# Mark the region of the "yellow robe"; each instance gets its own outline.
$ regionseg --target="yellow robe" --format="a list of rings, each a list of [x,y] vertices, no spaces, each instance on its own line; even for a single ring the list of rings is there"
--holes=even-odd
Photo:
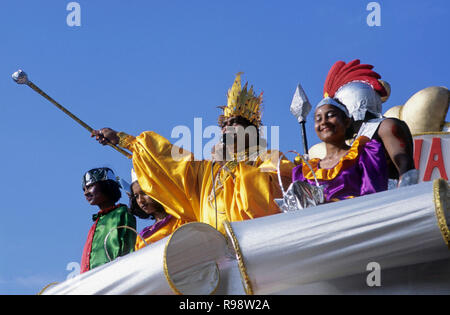
[[[214,180],[216,189],[217,211],[216,215],[211,168],[212,161],[207,160],[195,161],[192,153],[172,145],[167,139],[153,132],[144,132],[137,137],[119,133],[120,139],[119,145],[133,152],[133,164],[140,186],[145,193],[162,204],[168,213],[179,219],[186,221],[196,221],[206,223],[225,233],[222,223],[226,220],[230,222],[250,219],[280,213],[279,209],[273,199],[282,197],[277,174],[277,164],[280,154],[277,150],[260,155],[255,161],[244,161],[237,163],[227,163],[228,170],[217,163],[214,164]],[[280,166],[282,178],[287,183],[291,183],[291,173],[294,166],[289,160],[283,159]],[[172,152],[182,153],[182,158],[177,160],[173,158]]]

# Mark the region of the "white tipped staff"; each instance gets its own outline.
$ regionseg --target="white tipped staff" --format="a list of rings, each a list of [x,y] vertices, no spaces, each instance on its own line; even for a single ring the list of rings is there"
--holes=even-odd
[[[73,119],[82,126],[86,129],[92,134],[94,129],[78,118],[48,95],[44,92],[37,86],[33,82],[29,81],[27,74],[23,70],[19,70],[12,74],[12,79],[18,84],[26,84],[35,91],[48,100],[58,108]],[[131,158],[131,155],[127,152],[113,144],[109,143],[107,144],[112,147],[116,150],[124,155],[128,158]]]
[[[306,118],[310,111],[311,111],[312,107],[303,89],[300,84],[298,84],[290,106],[290,110],[292,114],[296,117],[301,126],[303,144],[304,150],[304,154],[306,155],[306,159],[308,159],[308,146],[307,141],[305,124],[306,122]]]

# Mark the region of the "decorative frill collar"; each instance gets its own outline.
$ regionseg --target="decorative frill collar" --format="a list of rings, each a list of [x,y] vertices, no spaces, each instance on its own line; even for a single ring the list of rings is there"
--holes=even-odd
[[[331,180],[337,177],[340,172],[349,168],[356,163],[361,151],[370,139],[364,136],[360,136],[355,140],[345,156],[342,157],[336,165],[332,168],[327,169],[319,168],[319,164],[321,160],[320,158],[311,159],[309,162],[318,180]],[[302,167],[302,172],[304,177],[309,180],[314,180],[314,175],[309,167]]]

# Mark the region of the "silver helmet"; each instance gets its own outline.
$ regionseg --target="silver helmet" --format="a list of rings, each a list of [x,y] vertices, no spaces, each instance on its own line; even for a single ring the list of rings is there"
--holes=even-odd
[[[344,85],[338,89],[333,97],[346,106],[350,114],[355,121],[364,120],[367,111],[377,117],[382,117],[382,99],[379,94],[375,91],[371,85],[363,81],[354,81]]]
[[[82,179],[82,186],[83,188],[94,183],[102,181],[111,180],[116,182],[119,183],[117,178],[114,173],[110,168],[104,167],[100,167],[102,168],[98,168],[92,169],[85,173]]]

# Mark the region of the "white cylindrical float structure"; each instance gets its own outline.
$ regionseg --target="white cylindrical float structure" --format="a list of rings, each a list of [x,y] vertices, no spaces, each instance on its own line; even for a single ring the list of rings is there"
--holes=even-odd
[[[156,294],[160,295],[177,294],[185,294],[196,295],[213,294],[219,285],[219,270],[216,262],[225,255],[227,245],[225,237],[219,232],[209,225],[201,223],[189,223],[180,227],[170,236],[127,255],[58,284],[51,286],[42,292],[43,295],[54,295],[72,294],[81,295],[108,294]]]
[[[345,277],[364,273],[369,263],[376,262],[384,269],[406,266],[450,258],[448,246],[450,234],[447,224],[449,216],[449,187],[446,181],[440,179],[434,181],[323,205],[290,213],[286,213],[240,222],[225,223],[228,236],[235,249],[243,284],[247,294],[268,294],[282,292],[300,285]]]

